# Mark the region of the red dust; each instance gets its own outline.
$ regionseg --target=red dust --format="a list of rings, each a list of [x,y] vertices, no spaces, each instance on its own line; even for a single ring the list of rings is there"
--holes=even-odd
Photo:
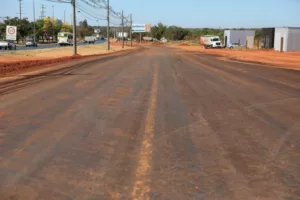
[[[83,55],[76,54],[72,56],[61,57],[57,58],[40,60],[30,60],[11,62],[0,62],[0,76],[9,74],[17,72],[31,68],[45,66],[58,63],[62,63],[77,59],[82,59],[92,57],[98,57],[111,55],[121,53],[125,51],[117,51],[107,54],[101,54],[87,55],[81,56]]]

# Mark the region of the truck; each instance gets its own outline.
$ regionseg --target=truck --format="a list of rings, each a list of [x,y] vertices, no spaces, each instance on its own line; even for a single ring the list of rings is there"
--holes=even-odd
[[[11,50],[15,50],[16,48],[16,46],[13,41],[0,41],[0,49],[3,50],[1,49],[8,50],[8,49]]]
[[[210,48],[222,48],[224,47],[220,40],[220,37],[219,36],[209,35],[203,35],[205,36],[201,36],[200,42],[203,46],[204,44],[205,49]]]
[[[95,36],[85,36],[84,41],[84,43],[87,43],[92,44],[90,43],[94,44],[97,39]]]

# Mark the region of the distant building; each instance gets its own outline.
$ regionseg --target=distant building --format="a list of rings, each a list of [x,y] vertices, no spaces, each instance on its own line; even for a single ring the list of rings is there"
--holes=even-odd
[[[296,51],[300,51],[300,28],[294,27],[285,27],[281,28],[275,28],[274,45],[274,49],[277,51],[287,52]]]
[[[227,45],[234,43],[239,43],[241,45],[246,46],[247,36],[255,36],[255,31],[253,30],[225,30],[224,33],[224,42],[225,46],[229,46]]]

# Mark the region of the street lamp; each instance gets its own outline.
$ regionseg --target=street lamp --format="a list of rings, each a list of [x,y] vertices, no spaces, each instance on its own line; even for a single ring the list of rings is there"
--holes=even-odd
[[[53,30],[52,35],[52,42],[54,42],[54,39],[55,35],[54,37],[55,33],[55,28],[54,23],[55,25],[54,21],[55,23],[54,19],[55,21],[54,16],[54,5],[52,6],[53,10],[53,14],[52,19],[53,17],[52,22],[53,20],[53,24],[52,27],[53,25],[52,30],[53,28],[52,32]]]
[[[34,33],[33,38],[34,42],[36,42],[36,31],[35,18],[35,0],[33,0],[33,18],[34,16],[33,29]]]

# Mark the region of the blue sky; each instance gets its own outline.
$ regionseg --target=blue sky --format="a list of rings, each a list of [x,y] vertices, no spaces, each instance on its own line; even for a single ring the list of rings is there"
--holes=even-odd
[[[300,27],[300,0],[215,0],[211,1],[207,0],[122,0],[110,0],[112,7],[117,11],[124,10],[125,15],[133,14],[133,19],[135,23],[149,23],[154,24],[162,22],[168,25],[175,25],[184,27],[201,28],[207,27],[236,28],[293,26]],[[66,12],[66,21],[70,22],[71,18],[71,5],[58,3],[54,3],[44,0],[35,0],[36,4],[36,16],[40,16],[40,8],[43,3],[46,7],[46,16],[52,16],[52,6],[55,5],[55,17],[63,20],[64,16],[64,9]],[[17,16],[19,5],[17,0],[0,0],[5,2],[5,9],[1,9],[0,17],[7,16],[13,17]],[[32,0],[23,0],[24,17],[28,17],[31,21],[33,18]],[[100,17],[105,17],[105,10],[95,10],[91,9],[82,2],[87,0],[76,0],[80,5],[85,7],[90,12],[99,13]],[[82,20],[86,18],[83,14],[78,14],[77,20]],[[95,25],[99,24],[94,20],[88,20],[90,24]],[[106,21],[99,21],[100,25],[105,25]],[[113,19],[113,23],[120,23],[117,19]]]

